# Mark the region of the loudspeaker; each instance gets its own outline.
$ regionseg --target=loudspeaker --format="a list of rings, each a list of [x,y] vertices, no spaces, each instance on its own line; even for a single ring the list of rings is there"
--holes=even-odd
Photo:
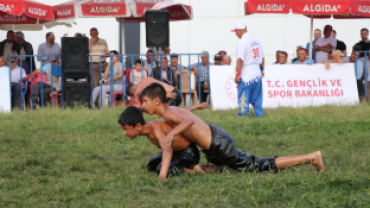
[[[89,74],[89,45],[88,38],[86,37],[63,37],[62,40],[62,68],[63,76],[69,74],[85,74],[83,75]]]
[[[82,105],[90,107],[90,98],[91,94],[90,77],[89,75],[65,75],[67,76],[63,76],[63,101],[65,106],[70,107],[74,107],[77,105]]]
[[[169,11],[161,10],[150,10],[145,12],[146,26],[146,46],[149,47],[168,47],[169,45],[169,21],[170,15]]]

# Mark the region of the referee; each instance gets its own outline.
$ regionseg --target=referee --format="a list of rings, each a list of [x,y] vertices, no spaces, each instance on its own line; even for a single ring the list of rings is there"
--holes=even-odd
[[[238,116],[247,116],[249,113],[249,102],[253,105],[255,112],[255,117],[262,117],[264,114],[262,106],[262,78],[264,75],[264,56],[261,42],[257,38],[253,36],[248,33],[246,25],[242,22],[237,22],[232,30],[240,40],[238,41],[236,49],[236,57],[237,61],[236,68],[236,73],[235,82],[237,83],[238,109]]]

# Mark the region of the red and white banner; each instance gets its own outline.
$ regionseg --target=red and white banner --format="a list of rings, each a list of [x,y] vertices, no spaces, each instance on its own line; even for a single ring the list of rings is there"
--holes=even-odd
[[[9,73],[10,71],[8,67],[0,67],[0,109],[0,113],[7,113],[11,112],[11,96],[10,91],[11,93],[10,86],[10,81],[9,77],[10,75]]]
[[[38,19],[30,17],[25,15],[26,14],[19,15],[21,16],[16,15],[12,15],[4,12],[0,12],[0,24],[36,24]]]
[[[344,14],[349,14],[351,6],[351,1],[349,0],[332,0],[328,1],[318,0],[292,0],[291,4],[293,13],[299,14],[312,15],[330,15],[341,14],[346,15]]]
[[[263,84],[263,108],[290,107],[300,107],[329,105],[354,105],[359,103],[357,88],[357,84],[353,64],[332,64],[330,70],[326,70],[323,64],[316,64],[312,65],[269,65],[265,67],[265,76],[262,80]],[[234,81],[235,77],[235,66],[211,66],[210,70],[211,88],[211,96],[213,108],[215,110],[237,108],[237,86]]]
[[[368,0],[351,0],[351,14],[353,15],[357,15],[366,16],[370,17],[370,1]]]
[[[291,0],[249,0],[244,4],[245,10],[245,15],[249,14],[258,13],[289,13],[290,9],[290,4]]]
[[[24,14],[30,17],[42,19],[53,20],[54,18],[52,6],[42,4],[34,1],[28,0],[0,0],[0,11],[7,13],[11,15],[19,15],[17,16]]]

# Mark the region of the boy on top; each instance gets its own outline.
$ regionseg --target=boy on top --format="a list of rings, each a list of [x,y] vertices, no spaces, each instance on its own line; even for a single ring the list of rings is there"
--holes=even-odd
[[[195,174],[195,172],[204,173],[201,166],[198,165],[200,158],[199,150],[196,145],[192,143],[180,134],[174,137],[170,145],[165,148],[161,145],[164,138],[173,128],[162,120],[154,120],[146,123],[143,117],[140,109],[132,106],[130,106],[122,113],[118,121],[123,130],[123,134],[127,136],[129,139],[134,140],[137,136],[142,135],[146,136],[152,143],[163,150],[163,152],[151,158],[147,164],[147,169],[150,171],[157,171],[160,180],[186,172],[186,173]],[[198,109],[202,109],[202,106],[198,105]]]
[[[282,170],[295,165],[306,164],[308,163],[314,165],[319,173],[324,172],[324,167],[321,152],[317,151],[309,154],[297,156],[262,158],[248,154],[236,148],[234,139],[222,128],[215,125],[207,124],[194,114],[187,110],[180,108],[166,105],[166,91],[159,83],[153,83],[144,89],[140,95],[142,103],[142,108],[150,115],[156,114],[163,118],[173,129],[161,140],[160,146],[164,149],[168,148],[171,144],[173,138],[181,134],[192,143],[196,144],[202,148],[208,161],[217,166],[226,165],[235,170],[244,171],[260,171],[274,170],[272,171]]]

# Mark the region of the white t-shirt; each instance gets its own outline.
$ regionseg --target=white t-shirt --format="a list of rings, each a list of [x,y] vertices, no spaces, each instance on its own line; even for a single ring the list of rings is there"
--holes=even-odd
[[[256,79],[256,78],[261,77],[260,65],[262,62],[263,57],[264,59],[264,55],[261,42],[255,37],[246,32],[238,42],[237,45],[236,55],[236,59],[240,58],[243,62],[243,66],[241,74],[242,81],[246,83]]]
[[[13,83],[17,83],[21,80],[27,76],[27,75],[24,69],[19,67],[18,65],[17,67],[12,70],[11,71],[11,82]]]
[[[315,46],[316,45],[317,45],[321,47],[326,45],[330,43],[333,47],[333,51],[335,50],[337,43],[337,39],[336,39],[332,37],[324,38],[326,37],[320,37],[316,42]],[[316,54],[316,63],[323,63],[328,60],[328,52],[321,51],[317,51]]]
[[[133,69],[131,73],[133,72],[133,77],[131,74],[130,77],[131,82],[135,83],[133,84],[138,84],[142,79],[147,78],[147,74],[144,70],[142,71],[138,71],[134,69]]]

